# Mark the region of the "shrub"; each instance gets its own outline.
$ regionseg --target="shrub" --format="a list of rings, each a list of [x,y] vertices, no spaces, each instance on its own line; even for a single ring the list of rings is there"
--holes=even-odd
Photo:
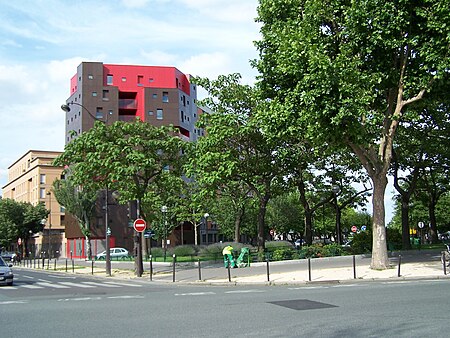
[[[272,256],[272,260],[278,261],[281,260],[287,260],[292,259],[292,258],[294,251],[292,247],[281,247],[274,250]]]
[[[163,248],[157,247],[153,247],[151,251],[152,257],[163,257],[164,255],[164,253]]]
[[[353,237],[351,245],[352,251],[353,254],[357,254],[370,253],[372,250],[372,232],[370,231],[362,231],[362,232],[355,234]]]
[[[193,256],[197,253],[196,252],[195,248],[191,245],[180,245],[182,246],[177,246],[172,250],[174,255],[179,256]]]
[[[337,256],[341,256],[343,252],[344,252],[342,247],[338,244],[334,243],[336,244],[331,244],[323,246],[321,252],[322,256],[324,257]]]

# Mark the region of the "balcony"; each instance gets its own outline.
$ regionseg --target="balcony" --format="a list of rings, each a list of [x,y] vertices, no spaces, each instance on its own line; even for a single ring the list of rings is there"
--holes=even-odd
[[[119,99],[119,109],[136,109],[137,107],[136,100],[134,99]]]

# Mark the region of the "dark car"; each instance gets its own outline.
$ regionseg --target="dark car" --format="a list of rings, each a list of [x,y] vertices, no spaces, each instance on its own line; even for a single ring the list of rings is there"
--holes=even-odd
[[[17,255],[15,254],[17,253],[11,252],[5,252],[7,251],[0,253],[1,258],[3,258],[3,260],[7,262],[10,261],[15,261]]]
[[[13,273],[11,269],[13,265],[10,263],[6,263],[0,256],[0,284],[4,285],[5,284],[11,286],[13,283]]]

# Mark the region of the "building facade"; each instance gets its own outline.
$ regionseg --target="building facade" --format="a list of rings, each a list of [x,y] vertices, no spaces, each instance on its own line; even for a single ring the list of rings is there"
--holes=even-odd
[[[184,74],[175,67],[125,65],[104,64],[100,62],[83,62],[77,67],[77,71],[70,81],[70,95],[65,104],[71,109],[66,109],[66,127],[65,140],[66,144],[82,133],[92,128],[97,119],[109,125],[117,121],[129,122],[139,119],[157,127],[172,125],[178,129],[183,140],[194,143],[203,134],[203,130],[196,128],[195,124],[202,110],[197,107],[197,89],[195,84],[190,83],[188,75]],[[109,218],[108,225],[111,230],[111,239],[110,246],[121,246],[127,248],[131,253],[134,231],[132,224],[133,218],[123,217],[128,214],[126,206],[110,205],[108,209],[113,216]],[[93,239],[93,254],[98,253],[104,249],[105,228],[104,223],[104,197],[102,194],[97,203],[97,216],[92,225]],[[84,241],[79,230],[69,222],[66,233],[67,239],[67,251],[76,257],[85,257]],[[182,224],[168,237],[170,245],[189,244],[194,244],[193,226],[189,224]],[[111,196],[107,200],[112,201]]]
[[[33,234],[29,249],[33,257],[41,256],[44,251],[47,255],[50,250],[52,257],[65,256],[65,213],[54,197],[52,190],[52,184],[56,179],[60,179],[63,171],[63,167],[53,166],[53,160],[62,152],[50,151],[30,150],[11,165],[8,169],[8,183],[2,187],[2,192],[3,198],[8,198],[20,202],[28,202],[34,205],[43,202],[46,208],[50,213],[46,221],[43,232],[38,234]]]
[[[76,74],[70,80],[70,97],[65,101],[71,110],[66,113],[66,145],[73,138],[92,127],[97,119],[109,124],[118,121],[132,121],[138,118],[155,126],[172,125],[180,130],[181,136],[188,141],[196,141],[203,131],[195,127],[199,112],[196,103],[197,98],[196,85],[189,83],[189,76],[182,73],[174,67],[119,65],[104,64],[100,62],[83,62],[78,66]]]

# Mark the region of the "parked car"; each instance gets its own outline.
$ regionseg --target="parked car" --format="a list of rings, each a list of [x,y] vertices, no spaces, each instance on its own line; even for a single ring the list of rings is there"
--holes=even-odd
[[[129,251],[123,248],[110,248],[110,255],[111,259],[114,258],[121,258],[128,257],[129,255]],[[106,259],[106,250],[96,255],[96,259],[100,260],[102,259]]]
[[[13,265],[10,263],[6,263],[0,256],[0,284],[3,285],[5,284],[11,286],[13,283],[13,273],[11,269]]]
[[[7,262],[10,261],[15,261],[16,255],[17,257],[16,253],[12,252],[5,252],[7,251],[0,253],[1,258],[3,258],[3,260]]]
[[[306,245],[306,241],[302,239],[297,239],[294,244],[294,245],[296,249],[300,249],[302,246]]]

